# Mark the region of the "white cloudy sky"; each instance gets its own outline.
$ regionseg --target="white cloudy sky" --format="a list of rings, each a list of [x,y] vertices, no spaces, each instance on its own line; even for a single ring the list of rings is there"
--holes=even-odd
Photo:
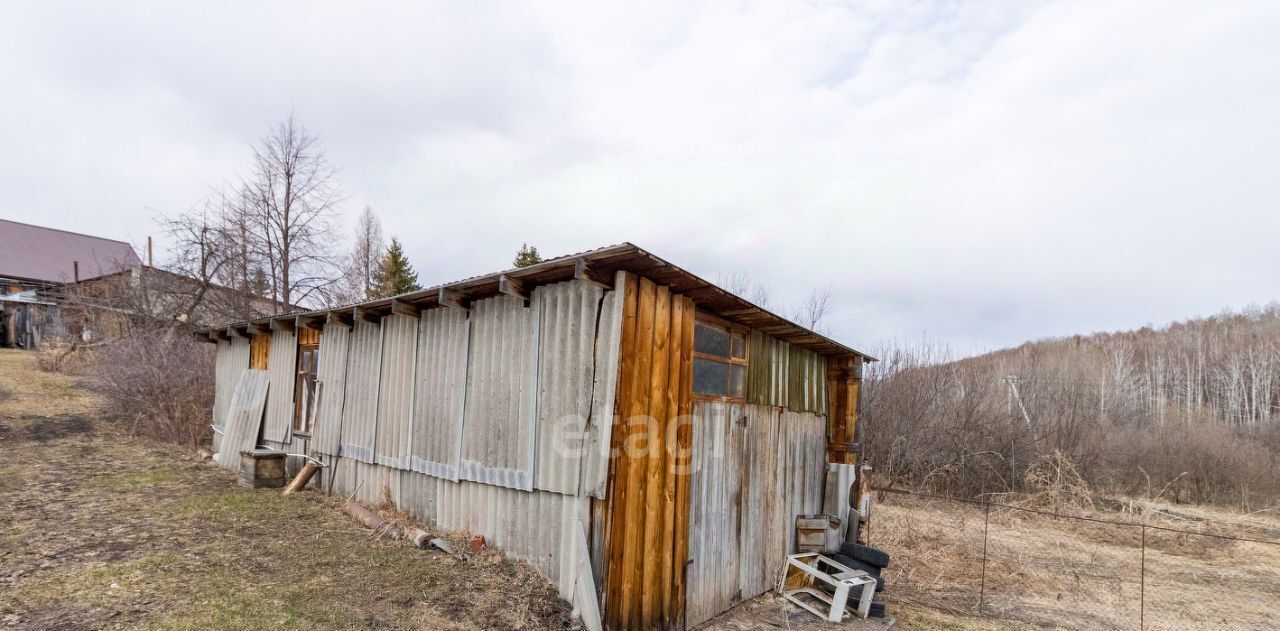
[[[1125,2],[738,2],[514,3],[12,2],[0,10],[0,217],[139,241],[154,231],[155,212],[181,210],[245,171],[251,143],[291,110],[324,144],[350,197],[345,227],[364,203],[378,210],[389,232],[402,238],[423,280],[430,284],[503,268],[523,240],[552,255],[630,240],[704,276],[744,271],[772,289],[774,307],[797,303],[812,286],[831,286],[837,298],[830,325],[837,339],[868,348],[886,337],[944,339],[963,352],[1018,343],[1029,338],[1142,326],[1280,298],[1280,37],[1280,2]]]

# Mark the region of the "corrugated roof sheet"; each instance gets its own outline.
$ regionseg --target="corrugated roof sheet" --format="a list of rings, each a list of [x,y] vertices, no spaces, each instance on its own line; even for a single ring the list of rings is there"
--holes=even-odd
[[[70,282],[74,280],[76,262],[79,267],[79,279],[83,280],[121,271],[142,263],[131,245],[125,242],[0,219],[0,277],[54,283]]]
[[[439,305],[441,294],[452,293],[470,300],[498,295],[500,278],[505,276],[530,286],[540,285],[565,280],[581,273],[588,273],[599,279],[610,280],[617,271],[628,271],[670,288],[671,292],[688,296],[699,309],[744,326],[757,330],[794,345],[828,357],[861,357],[874,362],[872,357],[800,325],[713,284],[630,243],[624,243],[547,260],[534,265],[469,278],[393,297],[344,306],[310,311],[302,311],[228,325],[233,328],[276,319],[350,311],[354,308],[389,312],[395,302],[400,302],[423,308]],[[201,332],[208,334],[225,327],[214,327]]]

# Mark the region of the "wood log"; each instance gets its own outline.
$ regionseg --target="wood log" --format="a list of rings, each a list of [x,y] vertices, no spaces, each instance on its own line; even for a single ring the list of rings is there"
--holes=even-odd
[[[281,495],[287,496],[305,487],[314,475],[322,466],[317,462],[309,459],[306,463],[285,489]]]

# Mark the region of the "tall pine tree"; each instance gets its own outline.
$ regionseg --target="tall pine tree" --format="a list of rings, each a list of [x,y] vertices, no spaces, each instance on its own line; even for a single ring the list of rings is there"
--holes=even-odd
[[[416,274],[408,260],[398,239],[393,237],[385,254],[379,262],[375,277],[375,298],[383,298],[419,290],[421,289]]]

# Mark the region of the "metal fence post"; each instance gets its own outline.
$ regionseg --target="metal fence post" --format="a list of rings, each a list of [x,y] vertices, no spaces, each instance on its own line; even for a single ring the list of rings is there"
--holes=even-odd
[[[978,615],[983,616],[985,592],[985,577],[987,562],[988,538],[988,533],[990,504],[988,499],[984,497],[984,518],[983,541],[982,563],[980,585],[980,594],[978,606]]]
[[[1147,526],[1143,524],[1141,530],[1141,555],[1140,578],[1140,630],[1145,631],[1145,555]]]

